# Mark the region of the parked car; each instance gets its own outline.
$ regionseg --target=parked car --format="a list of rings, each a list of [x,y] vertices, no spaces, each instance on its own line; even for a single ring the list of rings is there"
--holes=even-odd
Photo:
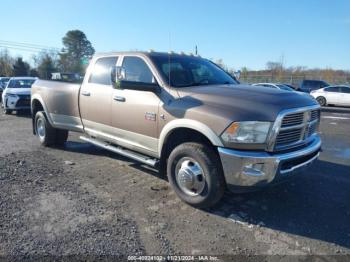
[[[309,93],[314,90],[320,89],[325,87],[330,86],[327,82],[320,80],[303,80],[300,85],[300,86],[297,91],[299,91]]]
[[[0,77],[0,102],[2,102],[2,95],[3,91],[5,88],[10,78],[8,77]]]
[[[141,163],[155,167],[167,174],[170,184],[178,196],[187,203],[196,207],[210,207],[221,199],[226,187],[235,192],[249,191],[286,180],[306,167],[318,158],[321,147],[321,141],[317,131],[320,118],[320,106],[313,98],[294,92],[287,92],[276,89],[239,84],[234,78],[210,61],[200,57],[177,54],[146,52],[120,52],[95,55],[88,68],[82,84],[66,83],[55,81],[38,80],[33,84],[31,100],[34,132],[43,146],[63,145],[67,139],[69,131],[80,132],[82,140],[130,158]]]
[[[255,83],[257,84],[253,84],[253,86],[262,86],[272,88],[274,88],[287,91],[295,91],[294,89],[290,87],[285,85],[286,84],[282,84],[266,83]]]
[[[5,114],[9,114],[13,111],[25,110],[29,110],[30,108],[31,87],[37,78],[31,77],[12,77],[9,81],[6,87],[3,92],[2,97],[2,104],[3,110]]]
[[[334,105],[346,106],[350,106],[350,86],[345,86],[339,85],[337,86],[331,86],[324,88],[312,91],[311,92],[310,94],[316,99],[321,106]]]
[[[291,84],[285,83],[282,84],[286,86],[287,86],[291,88],[292,88],[292,89],[297,91],[298,88],[295,86]]]

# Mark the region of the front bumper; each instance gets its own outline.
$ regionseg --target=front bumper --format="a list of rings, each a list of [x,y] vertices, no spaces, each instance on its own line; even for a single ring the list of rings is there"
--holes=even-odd
[[[308,146],[301,149],[285,153],[278,153],[274,154],[266,152],[259,152],[241,151],[219,147],[218,149],[222,164],[227,185],[230,190],[236,192],[249,191],[274,183],[280,182],[302,171],[318,158],[321,148],[321,139],[316,133],[313,137],[312,141]]]
[[[3,103],[3,107],[6,109],[13,110],[27,110],[31,108],[30,103],[30,96],[27,95],[23,96],[15,96],[17,97],[7,96],[5,95]]]

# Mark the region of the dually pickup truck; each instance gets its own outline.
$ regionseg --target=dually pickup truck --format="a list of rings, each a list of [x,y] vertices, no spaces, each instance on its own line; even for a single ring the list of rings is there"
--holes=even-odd
[[[235,78],[210,61],[197,56],[169,53],[147,52],[119,52],[96,55],[91,61],[82,84],[77,84],[38,80],[33,84],[31,101],[33,124],[33,130],[43,146],[61,146],[67,141],[68,131],[80,132],[82,140],[130,158],[141,163],[155,167],[166,174],[173,189],[182,200],[189,204],[200,208],[212,206],[220,200],[226,188],[234,192],[241,192],[254,190],[284,181],[298,173],[318,158],[321,148],[321,141],[318,132],[320,117],[320,108],[317,102],[307,94],[240,84]]]

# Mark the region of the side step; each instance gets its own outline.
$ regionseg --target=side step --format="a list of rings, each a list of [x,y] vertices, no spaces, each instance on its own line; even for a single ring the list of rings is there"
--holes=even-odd
[[[115,146],[112,145],[106,142],[102,142],[95,139],[82,136],[80,136],[80,139],[84,141],[88,142],[94,145],[105,149],[121,155],[153,167],[157,166],[157,165],[159,161],[156,159],[151,158],[147,156],[128,150],[121,147]]]

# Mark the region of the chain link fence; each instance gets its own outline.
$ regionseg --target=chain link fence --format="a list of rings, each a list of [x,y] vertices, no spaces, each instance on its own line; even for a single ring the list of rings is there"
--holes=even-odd
[[[290,84],[294,86],[299,86],[303,80],[323,80],[331,84],[345,84],[350,85],[350,75],[340,76],[332,76],[326,77],[319,75],[310,74],[310,75],[305,74],[301,75],[285,75],[281,76],[281,75],[277,76],[272,74],[257,74],[241,73],[240,82],[247,83],[260,83],[264,82],[273,83],[283,83]]]

